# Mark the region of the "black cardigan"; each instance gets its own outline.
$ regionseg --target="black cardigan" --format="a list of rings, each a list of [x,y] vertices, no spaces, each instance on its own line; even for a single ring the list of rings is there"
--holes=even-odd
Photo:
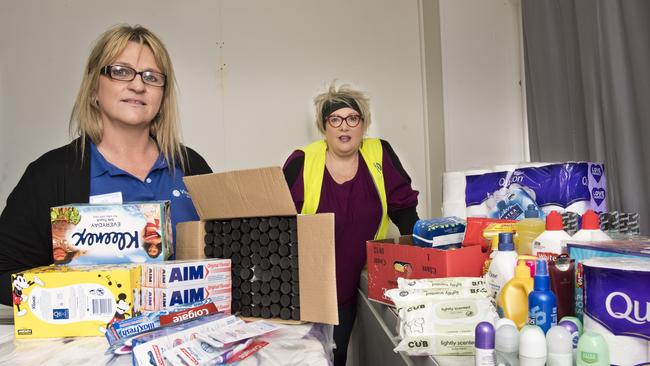
[[[29,165],[20,180],[7,199],[6,207],[0,216],[0,303],[10,305],[12,301],[11,292],[11,274],[35,267],[52,264],[53,259],[49,207],[75,203],[88,203],[90,189],[90,157],[88,153],[90,148],[87,143],[85,150],[85,158],[81,159],[81,139],[79,138],[69,144],[46,153]],[[202,157],[191,148],[184,148],[187,156],[184,174],[190,175],[211,173],[211,169]]]

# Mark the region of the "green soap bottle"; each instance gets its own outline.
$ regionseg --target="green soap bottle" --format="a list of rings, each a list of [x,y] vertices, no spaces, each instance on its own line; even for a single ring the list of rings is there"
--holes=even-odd
[[[583,333],[579,340],[577,350],[577,366],[606,366],[610,365],[609,353],[608,346],[603,336],[600,333],[588,332]]]

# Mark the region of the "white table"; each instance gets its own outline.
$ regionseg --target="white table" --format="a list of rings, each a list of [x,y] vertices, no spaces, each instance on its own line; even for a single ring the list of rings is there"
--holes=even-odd
[[[35,340],[14,340],[14,325],[0,325],[0,365],[9,365],[13,366],[26,365],[44,366],[73,365],[107,365],[116,366],[133,364],[131,355],[116,356],[103,354],[109,345],[104,337],[81,337]],[[263,340],[270,343],[250,357],[238,363],[239,366],[268,365],[295,365],[326,366],[330,365],[326,348],[312,335],[316,333],[321,334],[320,329],[312,329],[312,324],[285,326]],[[0,315],[5,314],[5,320],[8,307],[0,305]],[[331,342],[331,327],[327,327],[326,331]]]

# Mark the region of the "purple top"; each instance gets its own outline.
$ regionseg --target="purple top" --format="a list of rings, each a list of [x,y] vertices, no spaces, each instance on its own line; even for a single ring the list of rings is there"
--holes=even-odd
[[[493,350],[495,346],[495,331],[494,327],[491,323],[487,322],[479,322],[475,328],[475,348],[489,350]]]
[[[336,183],[326,168],[324,174],[320,202],[316,213],[335,213],[335,249],[338,305],[345,306],[354,303],[362,269],[366,263],[366,241],[373,239],[381,221],[381,202],[371,175],[360,153],[357,174],[349,181],[342,184]],[[383,151],[383,170],[389,213],[417,206],[418,191],[412,189],[410,179],[403,170],[393,151],[386,142],[382,141]],[[287,168],[298,157],[301,162],[297,176],[290,189],[297,211],[301,211],[304,199],[304,184],[303,175],[304,151],[296,150],[288,158],[283,169],[287,172]]]

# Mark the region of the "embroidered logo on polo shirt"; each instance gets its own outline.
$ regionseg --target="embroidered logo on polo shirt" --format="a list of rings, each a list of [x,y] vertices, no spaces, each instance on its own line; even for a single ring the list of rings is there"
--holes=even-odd
[[[172,196],[176,198],[190,198],[189,192],[185,189],[173,189],[172,192]]]

